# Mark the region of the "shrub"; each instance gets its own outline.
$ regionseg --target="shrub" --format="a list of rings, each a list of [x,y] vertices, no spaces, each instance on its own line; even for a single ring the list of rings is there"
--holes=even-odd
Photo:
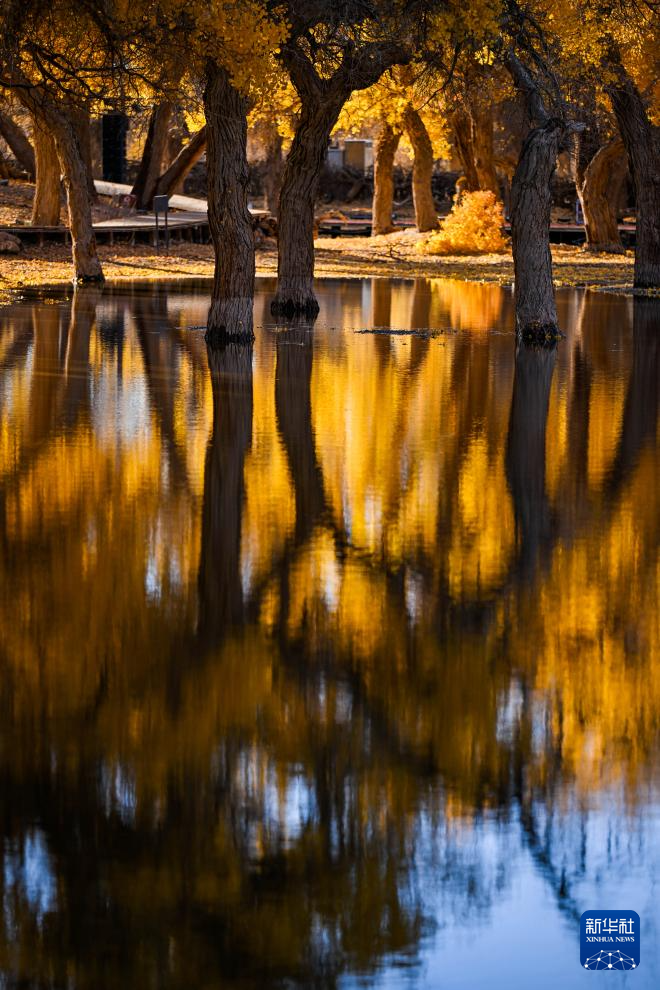
[[[469,255],[501,252],[507,249],[507,241],[502,232],[504,221],[504,214],[502,205],[493,192],[487,191],[466,192],[444,220],[439,231],[431,234],[427,239],[419,243],[418,250],[422,253],[437,255]]]

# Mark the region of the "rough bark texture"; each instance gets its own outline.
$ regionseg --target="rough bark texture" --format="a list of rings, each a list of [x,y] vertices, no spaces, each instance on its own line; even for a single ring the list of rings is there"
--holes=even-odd
[[[372,212],[372,235],[386,234],[393,229],[392,216],[393,208],[394,186],[393,176],[394,160],[401,135],[389,122],[383,121],[380,127],[375,147],[374,168],[374,188]]]
[[[531,131],[524,143],[513,179],[511,193],[511,220],[514,266],[517,332],[524,339],[542,340],[557,334],[557,317],[552,276],[552,261],[549,243],[549,230],[552,198],[550,185],[554,171],[563,127],[559,121],[553,119]]]
[[[176,189],[180,186],[187,175],[204,154],[207,148],[207,130],[205,125],[192,136],[188,142],[179,152],[158,180],[154,195],[172,195]]]
[[[479,187],[479,178],[476,167],[472,137],[472,122],[468,113],[462,108],[454,111],[451,116],[451,123],[453,134],[453,141],[457,156],[463,169],[464,179],[463,189],[468,192],[477,191]]]
[[[300,99],[301,109],[298,124],[286,164],[280,200],[278,235],[278,282],[276,295],[271,307],[272,313],[284,315],[303,313],[311,317],[317,315],[319,307],[313,289],[314,265],[314,211],[318,182],[331,132],[346,101],[353,91],[367,88],[377,81],[385,70],[395,64],[406,60],[407,54],[399,45],[374,42],[358,46],[348,45],[344,51],[340,66],[330,78],[320,77],[312,61],[295,39],[283,45],[281,57]]]
[[[88,194],[92,203],[98,202],[98,195],[95,187],[93,173],[90,112],[86,109],[81,107],[72,107],[69,111],[69,115],[74,128],[81,156],[85,166]]]
[[[612,208],[609,196],[610,179],[612,172],[618,165],[624,155],[624,147],[621,139],[614,139],[599,149],[590,161],[583,174],[576,178],[576,187],[584,216],[587,248],[594,251],[623,252],[623,248],[616,216]]]
[[[155,106],[150,117],[148,130],[138,172],[131,192],[136,198],[136,204],[139,209],[150,209],[156,192],[156,186],[161,175],[165,153],[167,147],[169,128],[173,112],[173,104],[168,100],[164,100]]]
[[[634,286],[638,288],[660,288],[660,128],[651,122],[643,99],[635,85],[623,68],[619,65],[617,82],[607,87],[623,142],[625,146],[636,193],[637,211]]]
[[[432,191],[432,182],[434,161],[432,144],[427,129],[418,111],[409,106],[404,113],[404,125],[413,149],[414,155],[412,182],[414,209],[417,229],[421,232],[433,230],[438,227],[438,217]]]
[[[33,180],[36,175],[36,160],[33,148],[21,127],[14,122],[7,114],[0,113],[0,135],[6,142],[18,162]]]
[[[211,304],[207,325],[207,342],[217,344],[232,342],[250,342],[253,338],[253,307],[255,264],[254,241],[251,218],[247,207],[249,173],[246,150],[248,101],[234,87],[226,70],[214,62],[207,64],[204,100],[208,142],[207,151],[209,221],[215,252],[215,272]]]
[[[404,115],[404,125],[413,149],[414,155],[412,182],[414,209],[417,229],[421,232],[433,230],[438,226],[438,217],[432,191],[433,166],[434,162],[432,144],[425,125],[419,113],[409,106]]]
[[[55,142],[47,127],[34,117],[33,122],[33,139],[36,163],[36,181],[31,218],[32,226],[57,226],[60,222],[60,195],[61,185],[60,164]]]
[[[286,164],[280,197],[278,240],[278,279],[277,292],[271,308],[274,313],[285,315],[304,313],[311,317],[317,316],[319,307],[313,289],[314,267],[314,209],[319,179],[330,135],[347,96],[343,89],[338,92],[329,92],[325,100],[320,92],[310,89],[301,96],[302,103],[299,121]]]

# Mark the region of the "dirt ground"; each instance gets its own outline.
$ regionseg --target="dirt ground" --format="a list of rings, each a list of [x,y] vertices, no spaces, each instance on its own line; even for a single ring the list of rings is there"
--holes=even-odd
[[[419,253],[418,245],[423,236],[411,229],[383,236],[369,237],[319,238],[316,243],[316,277],[361,277],[368,276],[449,278],[510,284],[514,278],[511,253],[471,257],[437,257]],[[211,245],[172,244],[170,256],[157,255],[149,245],[99,245],[99,251],[107,279],[114,281],[144,279],[150,280],[213,276],[213,253]],[[577,247],[553,246],[554,279],[557,285],[593,286],[618,291],[631,291],[633,252],[622,255],[592,255]],[[0,255],[0,292],[31,286],[66,284],[72,279],[70,249],[62,245],[28,246],[18,255]],[[0,188],[0,225],[29,222],[33,185],[13,181],[9,186]],[[275,243],[269,240],[257,249],[257,274],[276,275],[277,255]],[[93,209],[96,220],[122,215],[122,209],[105,201]]]

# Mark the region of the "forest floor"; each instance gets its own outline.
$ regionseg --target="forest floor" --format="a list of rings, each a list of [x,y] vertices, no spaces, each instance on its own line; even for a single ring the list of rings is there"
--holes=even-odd
[[[416,246],[420,236],[411,230],[400,233],[375,237],[319,238],[316,243],[316,276],[322,278],[386,276],[395,278],[430,277],[510,284],[513,279],[513,265],[510,253],[479,256],[436,257],[417,253]],[[106,278],[113,281],[164,280],[213,276],[213,252],[211,246],[182,243],[172,245],[170,255],[157,254],[150,245],[99,245],[99,251]],[[554,276],[557,286],[585,286],[605,288],[611,291],[631,292],[633,255],[590,255],[579,248],[553,245]],[[61,244],[41,247],[28,246],[21,254],[0,256],[0,291],[71,283],[72,274],[70,250]],[[257,249],[257,275],[276,275],[277,253],[273,242]]]

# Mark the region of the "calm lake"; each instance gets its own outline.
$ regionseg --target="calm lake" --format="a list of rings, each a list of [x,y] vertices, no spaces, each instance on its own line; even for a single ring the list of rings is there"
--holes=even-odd
[[[321,281],[316,326],[275,324],[268,313],[273,283],[258,282],[254,347],[207,354],[203,336],[209,285],[122,286],[24,298],[0,309],[0,984],[1,990],[270,987],[584,988],[589,981],[643,990],[660,986],[660,689],[658,447],[660,302],[568,289],[557,294],[564,339],[555,351],[515,350],[511,290],[456,281]],[[642,925],[640,970],[591,977],[580,968],[578,925],[583,910],[637,910]],[[387,327],[435,331],[424,335],[359,332]]]

